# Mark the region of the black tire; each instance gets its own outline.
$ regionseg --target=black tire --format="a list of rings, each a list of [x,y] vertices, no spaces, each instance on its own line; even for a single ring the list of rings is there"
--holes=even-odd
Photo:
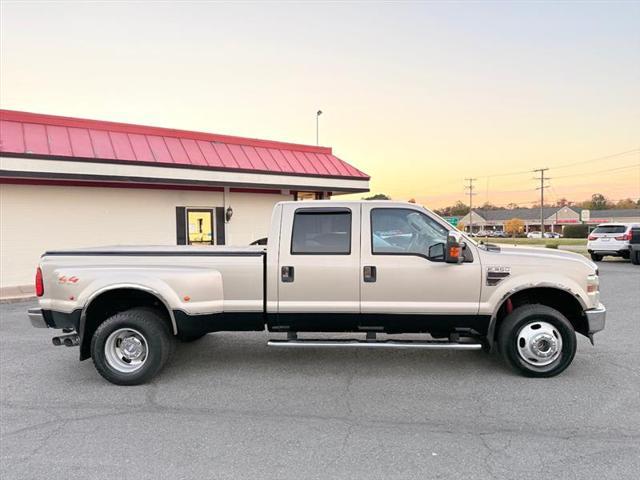
[[[597,254],[593,253],[591,253],[590,256],[592,261],[596,262],[600,262],[602,259],[603,258],[602,255]]]
[[[91,355],[97,371],[109,382],[119,385],[137,385],[145,383],[154,377],[162,368],[173,352],[175,342],[168,324],[157,311],[150,308],[140,307],[118,313],[109,318],[99,325],[91,340]],[[113,359],[109,360],[105,347],[110,336],[121,329],[131,329],[141,334],[146,344],[146,352],[143,363],[135,371],[125,372],[118,370]]]
[[[631,262],[635,265],[640,265],[640,249],[632,251],[631,252]]]
[[[181,334],[179,333],[177,337],[181,342],[186,343],[190,343],[198,340],[202,338],[206,335],[208,335],[206,333],[198,334]]]
[[[559,374],[569,366],[575,355],[577,343],[574,328],[564,315],[552,308],[542,305],[536,304],[522,306],[516,309],[504,319],[499,329],[498,336],[499,349],[504,359],[513,369],[526,376],[533,377],[551,377]],[[562,347],[556,358],[549,365],[539,366],[535,365],[530,361],[526,360],[520,355],[518,343],[524,339],[519,337],[521,332],[530,327],[535,327],[537,322],[544,322],[551,325],[561,335]]]
[[[630,258],[630,254],[631,252],[627,250],[628,251],[624,251],[620,254],[623,259],[629,260]]]

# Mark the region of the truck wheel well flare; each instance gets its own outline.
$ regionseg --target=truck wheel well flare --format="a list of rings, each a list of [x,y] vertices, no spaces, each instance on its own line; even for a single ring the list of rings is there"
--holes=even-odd
[[[493,333],[493,340],[496,340],[503,320],[511,311],[521,306],[531,304],[539,304],[547,306],[556,310],[563,314],[570,322],[577,333],[588,336],[588,324],[580,301],[567,291],[551,287],[535,287],[516,292],[504,299],[496,315],[494,332]]]
[[[90,349],[91,339],[99,325],[109,318],[116,314],[133,308],[142,307],[150,308],[159,313],[161,317],[167,324],[170,330],[173,331],[171,315],[164,302],[154,294],[144,290],[133,288],[115,288],[106,291],[93,298],[86,308],[81,319],[80,332],[81,336],[80,353],[80,360],[91,358]]]

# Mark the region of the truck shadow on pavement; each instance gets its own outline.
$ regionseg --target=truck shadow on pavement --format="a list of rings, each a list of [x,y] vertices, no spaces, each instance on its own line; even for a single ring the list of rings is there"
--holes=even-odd
[[[319,377],[327,375],[343,375],[348,371],[356,370],[361,374],[418,376],[424,381],[425,375],[445,376],[449,375],[477,377],[481,375],[493,376],[499,372],[506,375],[518,376],[503,363],[499,354],[495,352],[487,353],[479,351],[411,350],[377,350],[310,347],[291,349],[267,347],[266,343],[270,335],[265,332],[248,333],[212,333],[191,344],[178,344],[173,358],[161,374],[160,381],[177,378],[184,375],[213,376],[242,372],[249,375],[274,374],[314,375]]]

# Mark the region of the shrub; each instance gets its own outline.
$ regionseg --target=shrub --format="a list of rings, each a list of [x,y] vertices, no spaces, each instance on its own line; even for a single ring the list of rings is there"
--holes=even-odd
[[[577,225],[568,225],[564,226],[563,230],[563,234],[564,238],[586,238],[588,235],[589,226],[585,224],[581,224]]]
[[[554,242],[555,243],[546,243],[545,247],[547,248],[554,249],[558,249],[558,243]]]
[[[514,236],[524,233],[524,223],[521,219],[513,218],[505,222],[504,229],[507,234]]]

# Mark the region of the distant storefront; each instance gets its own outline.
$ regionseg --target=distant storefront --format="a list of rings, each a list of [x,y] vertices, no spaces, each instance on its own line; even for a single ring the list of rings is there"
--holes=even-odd
[[[592,210],[583,213],[583,209],[565,206],[544,208],[543,212],[545,231],[550,232],[562,233],[563,227],[567,225],[586,224],[594,227],[601,223],[640,223],[640,209],[630,209]],[[506,221],[517,218],[524,222],[526,232],[541,230],[541,212],[539,208],[518,208],[516,209],[474,209],[471,213],[466,215],[459,220],[467,231],[472,223],[474,232],[485,230],[504,230]]]

